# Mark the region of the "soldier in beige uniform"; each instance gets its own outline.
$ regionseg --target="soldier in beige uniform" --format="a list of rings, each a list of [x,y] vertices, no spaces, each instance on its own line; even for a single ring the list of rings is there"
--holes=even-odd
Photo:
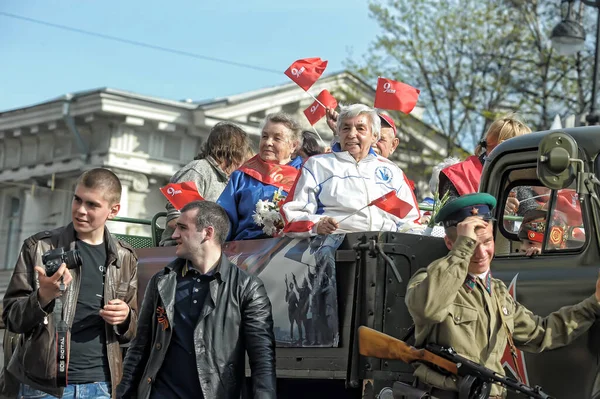
[[[491,211],[496,205],[496,199],[488,194],[470,194],[452,200],[441,209],[436,218],[436,222],[443,222],[446,232],[445,242],[450,251],[447,256],[432,263],[425,269],[418,270],[409,283],[405,302],[415,323],[416,346],[420,347],[430,343],[453,347],[457,353],[504,375],[500,360],[509,339],[520,349],[530,352],[538,352],[567,345],[589,329],[600,314],[600,280],[596,281],[596,294],[575,305],[562,308],[544,318],[537,316],[513,299],[504,283],[491,277],[490,263],[494,255],[493,229]],[[435,398],[456,398],[460,379],[454,376],[445,375],[420,363],[414,374],[421,387],[429,391]],[[494,385],[491,392],[491,398],[503,398],[507,394],[502,387]]]

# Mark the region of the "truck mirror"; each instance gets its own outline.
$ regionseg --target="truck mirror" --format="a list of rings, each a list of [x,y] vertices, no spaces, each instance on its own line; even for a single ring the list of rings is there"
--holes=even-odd
[[[547,187],[558,190],[567,187],[572,183],[576,176],[571,163],[573,159],[577,159],[577,145],[575,141],[569,134],[562,132],[553,132],[544,137],[541,141],[538,149],[537,166],[537,175],[540,181]]]

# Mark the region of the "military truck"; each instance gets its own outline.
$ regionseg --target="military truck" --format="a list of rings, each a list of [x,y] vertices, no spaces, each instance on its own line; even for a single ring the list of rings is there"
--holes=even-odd
[[[596,176],[600,166],[600,127],[583,127],[558,131],[538,132],[508,140],[497,147],[490,155],[484,168],[479,191],[493,194],[498,200],[495,216],[495,257],[492,264],[492,273],[506,283],[517,300],[538,315],[544,316],[563,306],[574,304],[593,293],[600,265],[600,201],[598,195],[600,184]],[[448,253],[442,238],[396,233],[366,232],[347,234],[335,254],[335,267],[339,337],[335,345],[327,347],[280,345],[278,339],[277,356],[278,389],[281,397],[337,397],[392,398],[393,381],[412,382],[412,367],[403,363],[362,357],[358,352],[356,330],[362,324],[398,338],[410,338],[411,319],[404,302],[408,280],[415,271]],[[598,322],[590,331],[567,347],[538,354],[519,353],[517,361],[527,384],[540,386],[555,398],[600,398],[600,331]],[[549,211],[545,236],[540,254],[534,257],[525,256],[517,233],[522,216],[506,213],[504,203],[516,192],[530,192],[529,196],[520,198],[520,208],[541,207]],[[174,256],[174,248],[150,248],[139,250],[140,301],[148,279]],[[287,244],[270,239],[246,242],[229,248],[229,255],[264,247],[273,263],[273,254]],[[282,295],[277,289],[267,287],[274,306],[280,306]],[[507,352],[506,371],[509,376],[516,376],[514,363]],[[262,268],[258,273],[283,274],[275,264],[268,269]],[[557,214],[563,214],[568,220],[566,224]],[[279,286],[282,291],[287,288],[287,283]]]
[[[499,145],[490,155],[483,170],[480,191],[494,195],[498,200],[494,230],[496,242],[492,273],[506,283],[517,300],[538,315],[544,316],[563,306],[577,303],[593,293],[600,263],[600,201],[597,196],[599,184],[596,174],[600,167],[600,126],[533,133],[509,140]],[[305,332],[312,328],[306,317],[300,321],[304,324],[305,340],[294,340],[294,325],[287,332],[277,327],[277,368],[279,396],[283,398],[360,397],[385,399],[393,397],[392,386],[395,381],[412,382],[412,366],[399,362],[362,357],[358,352],[357,328],[364,325],[401,339],[408,338],[412,321],[404,302],[407,283],[413,273],[448,253],[443,238],[397,233],[366,232],[347,234],[334,254],[337,301],[337,338],[327,344],[315,345]],[[541,386],[554,398],[600,398],[600,330],[597,322],[593,329],[567,347],[538,354],[518,353],[518,363],[527,384]],[[243,264],[263,279],[281,282],[265,286],[275,308],[289,309],[289,289],[300,291],[311,283],[308,278],[295,285],[277,255],[284,252],[309,268],[316,266],[303,256],[311,252],[310,247],[288,238],[270,239],[230,243],[226,250],[238,265]],[[504,211],[507,199],[516,192],[531,192],[527,198],[520,197],[520,208],[526,209],[535,200],[535,206],[548,208],[547,231],[559,231],[545,236],[540,254],[534,257],[525,256],[517,234],[521,217]],[[174,248],[139,248],[139,299],[141,303],[148,279],[174,258]],[[557,230],[559,212],[569,215],[569,224]],[[509,354],[506,358],[506,371],[509,376],[516,374]],[[151,221],[155,241],[160,235],[157,216]],[[145,240],[133,237],[140,244]],[[456,322],[468,322],[467,318]]]

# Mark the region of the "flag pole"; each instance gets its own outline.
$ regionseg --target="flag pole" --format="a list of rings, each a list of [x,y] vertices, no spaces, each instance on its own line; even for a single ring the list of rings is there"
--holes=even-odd
[[[327,109],[327,107],[322,103],[313,95],[307,91],[305,92],[310,96],[319,104],[325,109]]]
[[[314,126],[313,124],[312,126],[311,126],[313,130],[320,140],[323,147],[326,147],[326,145],[324,141]]]
[[[348,215],[342,219],[336,222],[340,223],[353,216],[364,209],[373,204],[371,203],[370,203]]]

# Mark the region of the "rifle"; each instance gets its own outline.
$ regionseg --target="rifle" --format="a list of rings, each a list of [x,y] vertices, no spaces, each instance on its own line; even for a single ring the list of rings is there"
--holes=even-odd
[[[553,399],[538,386],[530,387],[511,378],[505,377],[485,367],[457,354],[453,349],[440,346],[436,344],[428,344],[425,349],[417,349],[396,338],[364,326],[360,326],[358,330],[359,340],[359,353],[364,356],[393,360],[401,360],[406,363],[423,362],[433,365],[449,373],[463,377],[459,391],[459,395],[470,399],[487,398],[492,384],[499,384],[514,392],[520,393],[531,399]]]

